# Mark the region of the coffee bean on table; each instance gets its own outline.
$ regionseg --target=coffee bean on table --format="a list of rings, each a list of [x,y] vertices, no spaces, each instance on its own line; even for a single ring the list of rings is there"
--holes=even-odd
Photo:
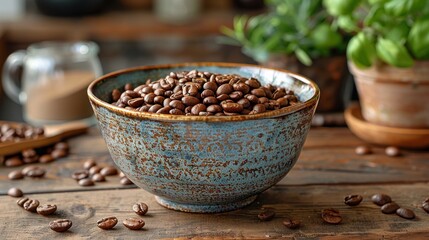
[[[93,175],[100,172],[102,168],[103,167],[98,166],[94,166],[89,169],[89,174],[92,175]]]
[[[102,229],[107,230],[111,229],[117,224],[118,220],[116,217],[112,216],[113,217],[109,217],[103,218],[97,221],[97,226]]]
[[[83,168],[86,170],[88,170],[92,167],[97,165],[94,159],[89,159],[85,161],[83,165]]]
[[[16,157],[6,158],[4,161],[4,165],[8,167],[15,167],[23,165],[24,163],[18,156],[14,156]]]
[[[11,180],[15,180],[22,179],[24,178],[24,174],[22,174],[22,171],[16,170],[15,171],[11,171],[8,175],[8,178]]]
[[[121,178],[126,177],[124,173],[121,171],[119,173],[119,177]]]
[[[73,172],[72,177],[75,180],[80,180],[86,178],[88,178],[89,174],[90,173],[86,170],[80,170]]]
[[[123,185],[128,185],[135,184],[133,182],[126,177],[122,177],[120,180],[120,184]]]
[[[67,154],[66,150],[62,149],[55,149],[51,152],[51,156],[55,159],[62,158],[66,156],[67,156]]]
[[[385,214],[389,214],[396,213],[397,209],[401,208],[400,207],[397,203],[393,202],[388,203],[384,204],[381,208],[381,212]]]
[[[54,149],[58,149],[63,150],[67,152],[69,150],[69,146],[67,142],[59,142],[54,145]]]
[[[134,230],[138,230],[142,228],[145,224],[144,220],[139,218],[128,218],[123,221],[123,225],[129,229]]]
[[[64,232],[68,230],[72,225],[72,221],[67,219],[58,219],[53,221],[52,220],[49,224],[49,226],[53,231],[60,232]]]
[[[38,167],[31,169],[27,172],[26,171],[26,176],[34,178],[40,178],[44,176],[46,172],[47,171],[42,168]]]
[[[353,206],[359,205],[363,199],[364,198],[360,195],[349,195],[345,197],[344,201],[346,205]]]
[[[372,151],[370,147],[366,146],[362,145],[364,146],[360,146],[356,147],[355,152],[358,155],[367,155],[372,153]]]
[[[144,202],[140,202],[135,204],[132,206],[133,211],[137,214],[141,216],[145,215],[148,211],[148,207],[147,204],[143,203]]]
[[[414,219],[415,217],[415,215],[413,211],[409,209],[404,208],[400,208],[396,210],[396,214],[401,217],[407,219]]]
[[[385,149],[385,154],[388,156],[393,157],[400,156],[401,154],[400,150],[398,150],[400,149],[394,146],[390,146]]]
[[[21,189],[17,188],[10,188],[8,191],[8,195],[12,197],[22,197],[23,195],[23,193]]]
[[[28,201],[30,199],[26,197],[24,198],[20,198],[22,199],[17,200],[17,205],[20,205],[18,206],[23,207],[24,203]]]
[[[338,210],[331,208],[330,209],[326,209],[322,210],[322,215],[321,213],[322,218],[326,223],[333,224],[339,224],[342,220],[342,218]]]
[[[91,177],[92,181],[97,182],[102,182],[106,181],[105,177],[99,173],[95,173],[92,177],[92,179]]]
[[[268,221],[274,218],[275,214],[275,212],[274,211],[270,209],[267,209],[262,212],[258,214],[258,218],[262,221]]]
[[[112,166],[109,166],[102,168],[100,172],[103,176],[111,176],[116,175],[118,174],[118,170],[114,167]]]
[[[48,163],[53,161],[56,159],[50,154],[43,154],[45,155],[41,155],[39,158],[39,162],[42,163]]]
[[[36,212],[36,210],[39,205],[40,204],[38,200],[29,199],[29,200],[24,202],[23,207],[26,210],[32,212]]]
[[[422,205],[423,210],[427,212],[428,214],[429,212],[429,202],[424,202]]]
[[[290,229],[298,229],[301,225],[301,221],[297,220],[289,219],[285,220],[287,221],[283,221],[283,225]]]
[[[79,185],[82,186],[86,186],[84,187],[89,186],[94,186],[94,183],[91,179],[87,178],[83,178],[85,179],[80,179],[78,182]]]
[[[22,169],[21,171],[23,175],[27,175],[27,173],[31,170],[33,170],[39,168],[38,166],[30,165],[32,166],[28,166]]]
[[[37,213],[41,215],[46,216],[53,214],[57,209],[57,207],[58,206],[49,204],[45,204],[43,205],[39,205],[36,209]]]
[[[382,206],[387,203],[390,203],[392,201],[390,196],[389,196],[385,194],[376,194],[371,197],[372,202],[380,206]]]

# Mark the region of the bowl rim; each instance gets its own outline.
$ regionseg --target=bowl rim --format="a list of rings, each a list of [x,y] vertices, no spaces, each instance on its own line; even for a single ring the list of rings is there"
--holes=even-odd
[[[91,103],[120,115],[144,120],[173,121],[183,121],[187,122],[191,121],[208,122],[221,122],[240,121],[273,118],[284,116],[317,104],[320,96],[320,91],[318,86],[311,80],[303,76],[287,70],[267,67],[251,64],[216,62],[187,62],[185,63],[152,65],[135,67],[123,69],[106,74],[98,78],[91,82],[87,89],[87,94]],[[94,89],[97,84],[109,78],[132,72],[159,69],[163,69],[183,67],[191,67],[195,67],[198,71],[198,67],[207,67],[211,66],[226,67],[240,67],[257,68],[277,71],[285,73],[306,84],[315,90],[314,95],[306,101],[287,107],[258,114],[248,115],[220,116],[188,116],[182,115],[160,114],[136,111],[126,109],[115,106],[96,97],[93,92]]]

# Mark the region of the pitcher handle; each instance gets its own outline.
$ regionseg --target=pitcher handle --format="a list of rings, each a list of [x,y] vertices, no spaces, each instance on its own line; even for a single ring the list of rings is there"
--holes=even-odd
[[[22,91],[18,86],[12,77],[12,73],[17,71],[18,68],[23,65],[26,55],[26,51],[24,50],[20,50],[15,52],[8,56],[8,57],[4,64],[2,76],[2,83],[4,87],[5,93],[14,101],[20,105],[23,101],[22,96],[20,97]],[[21,80],[19,79],[14,79],[19,81]]]

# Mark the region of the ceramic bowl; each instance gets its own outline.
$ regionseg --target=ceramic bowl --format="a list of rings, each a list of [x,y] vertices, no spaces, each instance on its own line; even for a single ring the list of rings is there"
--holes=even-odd
[[[168,208],[188,212],[222,212],[236,209],[251,203],[257,195],[280,181],[291,169],[297,160],[307,135],[320,94],[318,87],[311,81],[301,76],[282,70],[278,70],[251,65],[224,63],[183,63],[185,64],[164,65],[140,67],[118,71],[99,78],[89,85],[88,94],[100,128],[112,158],[121,171],[138,186],[154,194],[158,203]],[[276,86],[282,86],[294,91],[301,103],[286,108],[253,115],[225,116],[183,116],[132,111],[111,105],[111,91],[115,88],[122,88],[127,82],[136,86],[143,83],[148,79],[160,79],[172,72],[194,69],[218,73],[238,74],[247,77],[255,77],[264,84],[270,83]]]

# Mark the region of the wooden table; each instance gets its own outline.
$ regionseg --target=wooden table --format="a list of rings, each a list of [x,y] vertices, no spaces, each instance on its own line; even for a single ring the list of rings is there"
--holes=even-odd
[[[363,143],[344,128],[315,128],[311,130],[299,160],[290,173],[278,184],[261,194],[253,204],[240,210],[218,214],[194,214],[177,212],[163,208],[155,202],[153,195],[132,186],[124,187],[119,184],[119,177],[109,177],[107,182],[91,187],[80,187],[70,176],[73,171],[81,168],[84,161],[88,158],[95,158],[101,165],[111,162],[109,155],[98,130],[94,128],[88,134],[69,140],[71,147],[71,153],[68,158],[44,165],[48,171],[47,176],[42,179],[7,180],[7,174],[13,168],[0,168],[0,204],[1,214],[0,227],[1,239],[51,239],[59,237],[65,238],[130,239],[304,239],[406,239],[429,239],[429,215],[420,208],[421,202],[429,196],[429,151],[404,151],[401,157],[387,157],[382,148],[374,148],[374,155],[359,156],[354,153],[355,146]],[[42,203],[57,204],[59,210],[54,216],[44,217],[34,213],[29,213],[16,205],[16,199],[6,195],[7,190],[13,186],[21,188],[29,198],[37,199]],[[370,202],[370,196],[376,193],[387,193],[400,205],[414,210],[417,218],[413,220],[407,220],[395,215],[386,215],[381,213],[379,207]],[[125,228],[121,223],[123,219],[137,216],[132,212],[131,205],[138,201],[146,202],[149,206],[148,215],[143,217],[147,224],[142,231],[132,231]],[[339,225],[330,225],[323,222],[320,216],[321,210],[327,208],[337,208],[343,217],[343,222]],[[48,226],[49,221],[58,218],[67,218],[73,220],[73,226],[68,232],[58,233],[51,231]],[[112,215],[117,217],[120,221],[114,230],[106,231],[99,229],[96,225],[96,220]],[[265,222],[258,221],[257,215],[262,208],[274,208],[277,214],[273,220]],[[364,198],[363,202],[355,207],[349,207],[342,202],[347,194],[361,194]],[[289,217],[301,220],[303,224],[299,230],[290,230],[281,224]]]

